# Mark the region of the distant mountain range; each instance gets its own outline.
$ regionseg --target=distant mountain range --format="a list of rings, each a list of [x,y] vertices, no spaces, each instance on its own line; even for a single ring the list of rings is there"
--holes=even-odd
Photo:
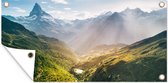
[[[6,17],[5,15],[3,16],[11,20],[19,23],[25,26],[28,30],[36,32],[36,34],[41,35],[45,35],[49,37],[59,38],[60,39],[62,38],[62,34],[66,34],[65,31],[67,30],[63,30],[66,28],[63,28],[64,21],[62,21],[58,19],[53,18],[51,15],[42,10],[42,9],[39,4],[36,3],[33,8],[29,15],[30,16],[23,16],[15,17],[7,15]]]
[[[143,81],[143,82],[147,81],[151,82],[156,81],[167,81],[167,79],[161,80],[158,78],[161,73],[167,77],[167,33],[166,28],[167,26],[166,9],[163,9],[149,12],[145,12],[138,8],[134,9],[130,9],[128,8],[121,12],[108,12],[104,14],[98,16],[94,18],[90,18],[85,20],[75,20],[66,22],[66,21],[54,18],[50,15],[44,11],[42,9],[39,4],[36,3],[34,7],[29,16],[23,16],[17,17],[2,15],[2,44],[6,46],[21,49],[31,49],[36,50],[34,81],[41,82],[63,82],[88,81],[119,82],[124,81],[128,82]],[[78,58],[76,55],[66,43],[68,43],[76,52],[79,55]],[[74,72],[74,69],[82,71],[80,74]],[[79,56],[85,54],[86,53],[86,55],[81,57]]]
[[[50,15],[44,11],[42,9],[39,4],[36,3],[34,7],[30,13],[29,16],[23,16],[17,17],[2,15],[5,17],[11,20],[19,23],[23,25],[29,30],[34,32],[39,35],[44,35],[49,37],[53,37],[62,40],[70,45],[77,53],[82,54],[89,51],[92,48],[99,45],[106,44],[114,44],[119,43],[130,44],[137,41],[145,38],[150,37],[164,30],[166,30],[166,19],[167,21],[166,14],[166,8],[149,12],[145,12],[138,8],[134,9],[130,9],[128,8],[121,12],[112,12],[110,11],[104,14],[102,14],[94,18],[90,18],[83,20],[77,20],[67,21],[54,18]]]
[[[108,12],[99,16],[95,18],[89,19],[85,25],[84,26],[80,26],[83,28],[81,32],[77,35],[73,37],[69,43],[79,54],[85,53],[86,52],[92,48],[98,45],[107,44],[114,44],[119,43],[130,44],[135,42],[152,36],[162,31],[166,30],[166,9],[156,10],[158,11],[147,12],[143,12],[140,8],[132,9],[127,8],[127,9],[121,12],[117,12],[111,13],[113,12]],[[80,42],[79,44],[77,43]]]
[[[158,77],[161,73],[162,74],[166,75],[167,53],[167,31],[164,31],[152,37],[148,38],[142,40],[126,46],[125,44],[109,45],[101,45],[94,48],[93,49],[93,50],[97,50],[97,52],[90,53],[90,55],[81,58],[80,62],[76,64],[77,60],[77,59],[73,52],[67,47],[65,43],[57,39],[43,36],[39,36],[35,34],[35,33],[28,30],[23,26],[20,24],[11,21],[3,17],[2,18],[2,44],[6,46],[11,47],[25,49],[33,49],[37,51],[36,56],[35,67],[34,80],[39,82],[47,82],[47,81],[51,82],[55,81],[59,82],[61,81],[65,82],[66,81],[70,82],[79,81],[115,81],[150,81],[148,82],[157,81],[167,81],[165,80],[159,80]],[[83,73],[79,74],[76,74],[72,72],[72,68],[82,69]],[[121,48],[114,52],[110,50],[114,48]],[[101,52],[102,49],[104,53]]]

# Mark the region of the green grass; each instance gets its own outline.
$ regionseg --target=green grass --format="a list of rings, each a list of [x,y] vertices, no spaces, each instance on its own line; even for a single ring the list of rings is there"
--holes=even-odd
[[[91,78],[90,82],[91,81],[150,81],[148,82],[155,81],[161,81],[163,80],[159,80],[159,75],[162,74],[167,75],[167,67],[166,69],[167,63],[167,40],[165,31],[155,36],[141,41],[133,44],[129,46],[122,49],[116,54],[120,55],[116,58],[111,58],[114,60],[105,59],[106,62],[106,60],[109,62],[105,64],[98,68]],[[162,81],[166,81],[166,78],[165,80]]]
[[[35,62],[34,81],[47,82],[47,81],[52,82],[64,82],[87,81],[150,81],[148,82],[155,81],[160,81],[158,78],[159,75],[162,74],[166,75],[167,71],[166,65],[167,63],[167,39],[166,34],[167,36],[167,31],[165,31],[157,35],[150,38],[148,38],[125,47],[116,52],[106,53],[104,53],[104,55],[97,57],[92,58],[89,60],[85,62],[79,63],[75,62],[77,61],[75,53],[63,42],[57,39],[43,36],[38,36],[34,33],[29,31],[19,24],[8,20],[4,18],[2,18],[2,44],[9,47],[12,47],[20,49],[32,49],[37,51],[36,53]],[[73,72],[73,68],[78,68],[83,70],[85,71],[81,74],[76,74]],[[167,80],[162,80],[165,81]]]
[[[163,80],[159,80],[159,75],[162,74],[167,75],[167,67],[166,69],[167,63],[167,40],[165,31],[153,37],[140,41],[128,46],[121,49],[118,52],[94,58],[90,61],[78,64],[76,67],[84,70],[85,71],[82,75],[78,76],[75,76],[82,81],[115,81],[119,82],[124,81],[130,82],[129,81],[133,82],[134,81],[150,81],[148,82],[157,81],[161,81]],[[164,80],[162,81],[167,81],[165,80]]]
[[[17,23],[15,23],[7,19],[2,17],[2,23],[3,21],[2,30],[2,44],[6,46],[21,49],[29,49],[36,50],[35,64],[34,77],[34,81],[46,82],[51,81],[64,82],[68,82],[66,81],[72,82],[76,81],[75,77],[69,72],[71,68],[76,62],[76,57],[74,53],[68,48],[66,44],[61,41],[58,40],[53,38],[49,38],[44,36],[38,36],[32,32],[31,32],[24,28],[25,27]]]

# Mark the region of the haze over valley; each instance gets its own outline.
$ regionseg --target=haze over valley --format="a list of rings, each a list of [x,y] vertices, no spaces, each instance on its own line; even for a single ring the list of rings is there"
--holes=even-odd
[[[132,9],[126,8],[124,11],[120,12],[112,12],[110,11],[106,13],[93,18],[89,18],[84,20],[75,20],[67,21],[69,22],[60,19],[54,18],[42,9],[39,4],[35,3],[34,7],[28,16],[12,17],[14,16],[4,16],[7,18],[11,20],[22,24],[29,30],[34,32],[39,35],[44,35],[49,37],[53,37],[61,40],[67,43],[73,50],[79,54],[82,54],[99,45],[106,44],[108,45],[121,43],[126,44],[131,44],[139,40],[145,39],[145,38],[153,36],[158,33],[162,31],[166,30],[166,8],[155,11],[147,12],[142,11],[140,8]]]
[[[28,16],[22,16],[2,15],[2,44],[6,46],[15,48],[24,49],[33,49],[37,51],[36,55],[34,81],[46,82],[48,81],[53,82],[55,81],[60,82],[91,81],[150,81],[167,81],[165,80],[159,80],[157,75],[162,74],[166,75],[167,71],[166,66],[167,61],[166,57],[167,53],[167,8],[164,8],[148,12],[144,11],[139,8],[126,8],[122,11],[118,12],[107,11],[106,13],[102,13],[94,17],[90,17],[86,19],[66,20],[56,18],[51,15],[45,11],[44,12],[43,8],[36,2]]]

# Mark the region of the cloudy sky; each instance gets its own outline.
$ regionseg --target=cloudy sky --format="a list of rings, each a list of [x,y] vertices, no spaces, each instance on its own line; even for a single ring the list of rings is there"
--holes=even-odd
[[[140,8],[145,11],[148,11],[155,10],[159,9],[158,2],[159,4],[160,0],[2,0],[2,4],[6,1],[8,1],[10,5],[8,8],[2,7],[2,14],[4,15],[21,16],[28,16],[33,7],[36,2],[40,4],[43,10],[52,15],[53,17],[63,19],[85,19],[91,17],[93,17],[102,13],[109,11],[115,12],[116,11],[122,11],[128,7],[132,9],[135,8]]]

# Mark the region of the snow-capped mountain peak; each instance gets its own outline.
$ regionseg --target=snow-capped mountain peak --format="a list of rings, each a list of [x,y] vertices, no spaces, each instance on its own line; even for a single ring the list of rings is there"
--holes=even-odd
[[[39,4],[36,3],[29,16],[16,17],[16,18],[9,16],[5,16],[8,18],[23,25],[29,30],[34,32],[39,35],[44,35],[49,37],[53,37],[64,41],[68,43],[71,46],[73,46],[73,49],[79,53],[85,52],[93,47],[97,46],[99,44],[107,44],[124,43],[129,44],[141,39],[144,39],[145,37],[149,37],[155,34],[159,31],[165,30],[166,20],[166,9],[159,10],[153,11],[149,13],[141,10],[140,8],[132,9],[128,8],[121,12],[113,12],[109,11],[109,12],[98,15],[97,17],[91,18],[84,20],[64,21],[66,20],[56,19],[54,18],[43,10],[42,9]],[[151,30],[155,30],[153,33],[149,31]],[[81,42],[80,45],[76,43]]]
[[[132,9],[128,8],[125,9],[125,10],[120,13],[128,14],[139,15],[146,13],[143,11],[139,8]]]
[[[107,16],[109,16],[113,14],[111,11],[109,11],[104,14]]]
[[[29,16],[34,16],[32,15],[41,16],[45,16],[43,15],[51,16],[49,14],[42,10],[41,6],[37,3],[36,2],[32,10],[33,11],[31,11]]]

